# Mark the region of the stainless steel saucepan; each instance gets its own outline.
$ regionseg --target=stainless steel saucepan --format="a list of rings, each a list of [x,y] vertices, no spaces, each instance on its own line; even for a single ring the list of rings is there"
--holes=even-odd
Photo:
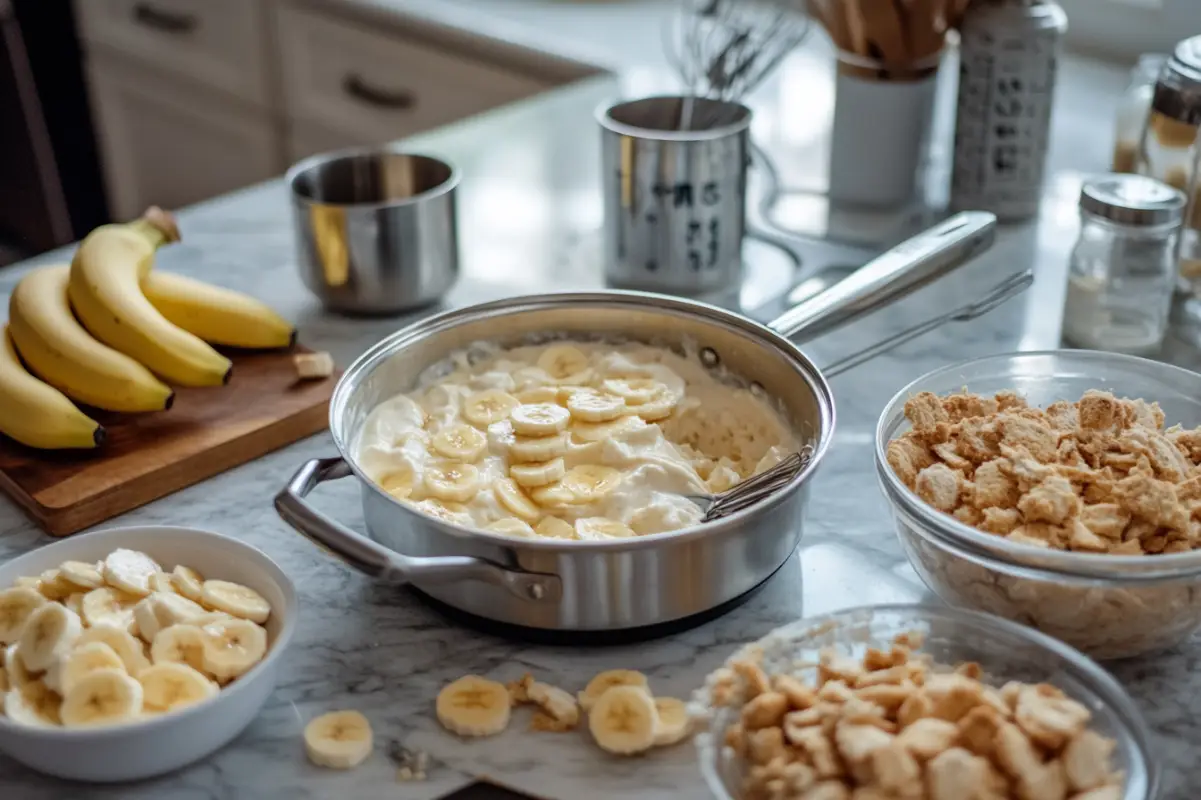
[[[626,629],[672,621],[708,611],[751,590],[779,568],[799,543],[808,482],[832,441],[835,419],[833,396],[825,378],[948,320],[980,314],[1030,284],[1029,274],[1012,277],[985,300],[937,317],[822,373],[791,340],[814,337],[876,309],[945,274],[990,247],[996,223],[992,214],[969,212],[954,217],[891,250],[830,289],[796,307],[766,326],[734,313],[702,303],[644,293],[598,292],[520,297],[458,309],[427,318],[383,340],[358,359],[343,375],[331,400],[330,429],[340,455],[306,462],[274,501],[280,516],[299,532],[360,571],[386,582],[411,584],[444,603],[483,618],[545,630],[590,631]],[[354,460],[358,435],[369,413],[382,401],[413,388],[422,370],[476,341],[516,344],[545,333],[579,338],[609,335],[664,344],[691,341],[709,366],[721,364],[780,400],[796,431],[814,447],[810,463],[786,486],[754,506],[720,520],[672,532],[620,540],[515,539],[455,525],[422,514],[391,498],[363,473]],[[361,482],[367,538],[314,510],[304,498],[320,483],[355,475]]]

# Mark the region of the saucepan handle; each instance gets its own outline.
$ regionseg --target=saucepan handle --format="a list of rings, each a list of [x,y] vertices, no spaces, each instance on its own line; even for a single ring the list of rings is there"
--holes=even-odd
[[[943,276],[987,250],[995,240],[996,218],[991,212],[968,211],[959,213],[890,249],[830,288],[792,308],[767,325],[775,331],[797,342],[816,338],[881,308]]]
[[[481,558],[461,556],[435,557],[410,557],[392,551],[340,524],[313,508],[304,498],[319,484],[349,476],[353,473],[342,457],[311,459],[301,466],[290,482],[275,498],[275,507],[281,518],[298,532],[348,565],[378,580],[393,583],[443,583],[474,580],[501,586],[523,599],[534,601],[552,601],[561,598],[561,581],[555,575],[514,570]]]

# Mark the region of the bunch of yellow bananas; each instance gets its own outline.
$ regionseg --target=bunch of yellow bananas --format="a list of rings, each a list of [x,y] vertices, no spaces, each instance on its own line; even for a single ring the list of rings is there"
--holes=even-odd
[[[267,306],[246,295],[180,276],[152,271],[155,250],[180,238],[172,215],[153,207],[135,222],[100,226],[82,241],[70,265],[40,266],[21,279],[10,298],[8,326],[0,329],[0,432],[22,443],[40,449],[93,448],[104,442],[104,429],[75,406],[72,401],[108,411],[143,412],[170,408],[174,395],[170,386],[219,386],[229,381],[232,363],[208,344],[248,348],[284,348],[295,343],[295,328]]]

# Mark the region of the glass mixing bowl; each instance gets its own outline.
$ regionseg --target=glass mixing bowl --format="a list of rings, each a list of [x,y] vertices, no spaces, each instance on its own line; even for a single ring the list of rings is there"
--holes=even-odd
[[[1201,626],[1201,550],[1176,554],[1118,556],[1050,550],[1014,543],[1004,538],[974,529],[929,506],[903,484],[886,461],[887,443],[910,429],[903,410],[906,399],[923,390],[942,395],[965,389],[984,396],[1008,389],[1021,393],[1031,405],[1045,406],[1057,400],[1075,401],[1088,389],[1108,390],[1119,396],[1160,402],[1168,425],[1180,424],[1189,429],[1201,425],[1201,375],[1173,366],[1136,357],[1087,351],[1046,351],[993,356],[949,366],[924,375],[898,392],[881,414],[876,433],[876,464],[879,483],[890,504],[898,536],[912,565],[931,590],[951,605],[977,609],[1031,625],[1099,659],[1133,657],[1173,646]]]
[[[1116,741],[1112,765],[1127,776],[1122,800],[1148,800],[1158,795],[1159,771],[1152,754],[1150,731],[1133,701],[1113,677],[1084,655],[1036,631],[990,615],[944,607],[902,604],[857,608],[805,619],[778,629],[748,647],[762,648],[765,671],[787,671],[811,682],[816,678],[816,666],[796,670],[796,662],[816,665],[822,648],[830,647],[859,658],[869,646],[887,650],[896,635],[918,631],[925,639],[920,651],[931,655],[936,663],[949,665],[975,660],[984,670],[981,680],[998,687],[1010,680],[1051,683],[1088,708],[1093,714],[1090,724],[1096,731]],[[708,712],[707,726],[696,735],[700,768],[712,795],[719,800],[736,800],[742,779],[740,759],[722,743],[726,728],[739,719],[739,709],[721,707]],[[694,709],[700,714],[711,708],[705,688],[694,699]]]

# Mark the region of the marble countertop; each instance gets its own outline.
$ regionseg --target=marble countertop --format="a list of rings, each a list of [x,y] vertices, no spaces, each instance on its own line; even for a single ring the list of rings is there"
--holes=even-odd
[[[1002,272],[1033,266],[1037,283],[1025,296],[972,323],[937,330],[833,381],[840,421],[833,447],[815,482],[804,540],[798,552],[756,596],[721,619],[661,640],[599,649],[519,643],[453,624],[402,589],[378,586],[329,558],[278,520],[269,500],[303,460],[334,452],[328,435],[315,436],[116,519],[111,524],[161,523],[204,527],[242,538],[275,558],[298,585],[301,619],[276,692],[261,715],[235,742],[205,761],[160,779],[124,787],[85,787],[45,779],[0,756],[0,796],[33,800],[69,797],[174,800],[275,797],[436,798],[482,775],[543,797],[588,800],[624,795],[659,800],[707,796],[688,743],[631,759],[606,758],[584,735],[529,734],[524,711],[502,736],[466,743],[442,731],[432,713],[432,698],[444,683],[468,671],[507,680],[528,672],[573,690],[602,668],[627,667],[643,670],[658,693],[685,696],[739,644],[799,617],[856,605],[933,599],[906,563],[872,474],[872,432],[880,409],[898,389],[923,372],[959,359],[1011,350],[1057,346],[1067,252],[1076,232],[1074,201],[1082,173],[1105,168],[1110,142],[1096,130],[1108,125],[1125,70],[1072,58],[1063,63],[1047,197],[1038,220],[1003,230],[995,249],[942,282],[806,348],[819,364],[829,362],[984,289]],[[650,66],[616,78],[593,79],[411,140],[411,145],[457,162],[464,174],[460,206],[463,276],[444,304],[457,306],[520,293],[600,286],[598,139],[591,116],[597,105],[620,94],[645,91],[668,81]],[[183,243],[162,251],[158,265],[257,294],[299,323],[302,342],[329,350],[342,365],[411,319],[348,319],[325,314],[297,279],[285,190],[274,181],[182,211]],[[1192,693],[1201,683],[1193,668],[1201,656],[1201,638],[1173,652],[1110,666],[1141,706],[1157,735],[1170,797],[1193,796],[1201,785],[1201,768],[1194,757],[1201,735]],[[786,167],[806,174],[810,106],[795,99],[810,56],[800,55],[755,99],[756,133]],[[319,770],[306,762],[300,737],[306,719],[341,707],[363,710],[376,729],[377,751],[360,769],[347,774]],[[10,502],[0,499],[0,560],[48,542]],[[742,296],[754,307],[791,279],[778,256],[748,247],[748,264],[755,283]],[[352,527],[363,529],[357,487],[347,480],[320,487],[313,503]],[[431,756],[428,781],[399,784],[385,751],[391,741]],[[30,265],[66,259],[66,250],[0,271],[0,304]]]

